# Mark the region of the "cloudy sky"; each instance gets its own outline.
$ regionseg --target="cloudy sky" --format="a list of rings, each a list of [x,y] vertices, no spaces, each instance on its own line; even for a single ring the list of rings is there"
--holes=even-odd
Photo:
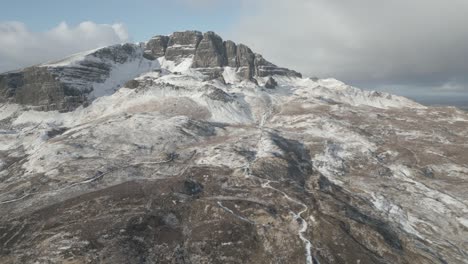
[[[0,72],[59,58],[69,54],[115,43],[143,41],[156,34],[168,34],[176,30],[195,29],[203,31],[214,30],[224,37],[245,43],[277,64],[299,70],[307,76],[333,77],[362,88],[388,91],[430,103],[468,105],[468,4],[467,0],[442,0],[287,0],[181,0],[168,1],[158,0],[71,1],[55,0],[31,1],[24,0],[6,1],[2,2],[2,15],[0,19]]]

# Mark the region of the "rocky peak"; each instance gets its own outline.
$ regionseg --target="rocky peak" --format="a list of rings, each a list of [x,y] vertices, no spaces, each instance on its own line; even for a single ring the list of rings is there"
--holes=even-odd
[[[224,42],[224,48],[226,52],[227,66],[235,68],[238,67],[237,50],[237,44],[232,41],[229,40]]]
[[[169,41],[169,37],[167,36],[156,36],[151,39],[150,39],[146,45],[145,50],[145,55],[149,56],[148,59],[152,59],[153,60],[159,57],[161,57],[165,56],[166,51]]]
[[[263,58],[263,56],[256,54],[247,46],[243,44],[237,44],[230,40],[224,41],[220,36],[213,32],[207,32],[203,34],[197,31],[187,31],[183,32],[175,32],[170,37],[160,36],[155,36],[146,44],[145,53],[149,58],[154,59],[165,56],[165,59],[178,62],[185,58],[194,57],[193,61],[192,68],[196,69],[208,76],[209,79],[219,78],[222,73],[222,67],[229,67],[236,68],[238,76],[242,79],[247,80],[252,80],[256,77],[265,77],[275,75],[280,75],[294,77],[302,77],[300,73],[285,68],[279,67]]]
[[[167,49],[165,55],[166,59],[176,61],[182,57],[192,56],[195,55],[195,51],[203,37],[202,33],[198,31],[187,31],[183,32],[174,32],[169,38]]]
[[[228,65],[227,64],[226,52],[222,38],[213,32],[208,32],[204,34],[204,35],[196,50],[192,68],[216,67],[220,67]]]
[[[229,40],[225,41],[214,32],[185,31],[175,32],[169,36],[158,35],[141,45],[129,44],[115,45],[95,50],[73,55],[60,61],[30,67],[14,72],[0,74],[0,102],[9,102],[33,106],[38,110],[48,110],[71,111],[82,105],[88,105],[94,98],[111,94],[136,77],[160,67],[157,59],[163,58],[177,65],[190,59],[192,69],[201,73],[206,76],[205,80],[213,80],[217,79],[224,83],[226,70],[234,77],[227,82],[234,82],[245,80],[258,84],[257,79],[264,78],[277,75],[296,77],[301,77],[300,73],[284,68],[278,67],[252,51],[249,47]]]

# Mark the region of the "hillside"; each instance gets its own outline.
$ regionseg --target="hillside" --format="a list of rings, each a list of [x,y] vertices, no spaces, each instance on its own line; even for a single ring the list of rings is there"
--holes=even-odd
[[[0,75],[0,263],[323,263],[467,263],[468,238],[468,113],[455,108],[427,107],[406,98],[385,93],[361,90],[334,79],[303,78],[300,73],[271,63],[244,45],[222,40],[217,34],[188,31],[153,38],[146,43],[117,45],[74,55],[58,62],[51,62]]]

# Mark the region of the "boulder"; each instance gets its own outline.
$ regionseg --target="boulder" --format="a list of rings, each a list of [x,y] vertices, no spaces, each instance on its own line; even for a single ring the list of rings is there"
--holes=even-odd
[[[131,89],[135,89],[139,87],[140,86],[140,82],[134,79],[132,80],[131,80],[126,83],[125,83],[124,87]]]
[[[273,89],[277,87],[278,85],[278,84],[274,78],[270,76],[264,86],[265,88],[269,89]]]
[[[191,179],[188,179],[184,181],[184,190],[187,195],[196,195],[202,192],[203,192],[203,185],[196,181]]]

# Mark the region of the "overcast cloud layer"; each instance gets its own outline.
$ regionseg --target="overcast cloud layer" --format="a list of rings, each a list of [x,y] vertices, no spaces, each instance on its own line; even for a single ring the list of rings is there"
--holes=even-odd
[[[389,1],[375,0],[243,0],[243,15],[234,29],[233,36],[245,42],[277,63],[297,69],[310,76],[327,77],[331,76],[363,87],[385,89],[408,95],[425,93],[429,94],[462,95],[468,100],[468,1],[464,0],[443,1],[439,0],[395,0]]]
[[[81,23],[75,27],[70,27],[64,22],[60,23],[57,27],[45,32],[31,32],[23,23],[17,22],[5,22],[0,24],[0,72],[6,71],[36,64],[56,59],[60,59],[71,54],[103,46],[124,42],[128,41],[128,32],[122,24],[114,24],[110,25],[104,24],[96,24],[92,22],[85,22]]]

